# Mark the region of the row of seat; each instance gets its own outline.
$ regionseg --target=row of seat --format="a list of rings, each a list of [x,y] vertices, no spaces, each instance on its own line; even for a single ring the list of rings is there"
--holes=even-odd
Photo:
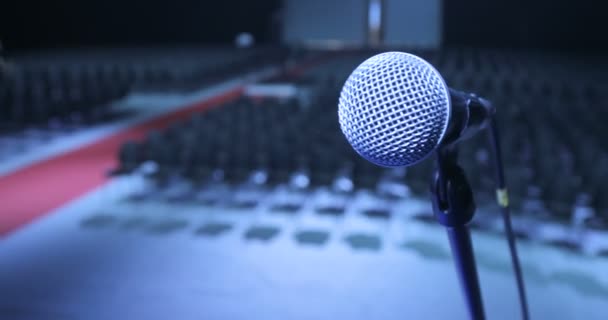
[[[579,73],[572,65],[556,66],[533,55],[481,51],[470,56],[468,51],[449,50],[439,53],[418,52],[436,66],[452,87],[478,93],[491,99],[498,109],[497,116],[501,128],[504,161],[515,209],[525,214],[545,215],[565,221],[570,220],[575,205],[591,206],[597,213],[590,223],[604,228],[608,219],[608,197],[602,184],[608,177],[608,150],[605,146],[606,134],[602,128],[607,116],[608,96],[601,83],[594,82],[594,73]],[[125,144],[120,156],[123,169],[132,171],[145,161],[154,161],[159,165],[158,180],[166,182],[175,174],[203,183],[219,169],[228,181],[237,183],[246,179],[253,171],[268,171],[270,182],[284,182],[296,173],[307,173],[312,185],[329,185],[340,177],[349,177],[357,188],[375,188],[390,172],[386,169],[371,165],[356,154],[341,135],[337,119],[337,99],[343,82],[353,69],[374,52],[350,53],[341,55],[303,73],[294,82],[315,92],[312,101],[306,105],[295,99],[283,101],[273,99],[253,100],[244,98],[208,112],[195,115],[191,120],[176,124],[161,132],[152,132],[143,143],[132,142]],[[493,201],[494,185],[490,156],[485,137],[480,135],[462,144],[461,159],[473,185],[480,205]],[[405,180],[414,193],[427,196],[433,163],[429,160],[408,169]],[[502,72],[513,76],[491,76]],[[580,65],[579,59],[570,64]],[[476,67],[462,67],[469,64]]]
[[[227,77],[282,60],[283,50],[259,50],[236,52],[224,51],[223,59],[218,59],[219,52],[212,51],[206,55],[203,50],[198,57],[191,53],[187,61],[168,61],[164,58],[146,59],[144,52],[141,61],[121,58],[111,59],[111,55],[104,57],[90,57],[79,55],[73,57],[68,54],[56,56],[30,57],[15,57],[0,68],[0,126],[5,130],[14,131],[30,125],[43,126],[53,120],[68,121],[85,119],[94,122],[103,120],[113,111],[107,107],[130,92],[152,90],[157,91],[198,89],[210,83],[215,83]]]
[[[42,124],[55,117],[63,118],[79,114],[85,117],[97,113],[111,101],[122,98],[129,92],[131,84],[128,78],[112,70],[106,70],[95,68],[77,68],[69,67],[53,69],[42,69],[19,66],[14,66],[3,74],[0,80],[0,110],[2,123],[16,128],[29,124]]]

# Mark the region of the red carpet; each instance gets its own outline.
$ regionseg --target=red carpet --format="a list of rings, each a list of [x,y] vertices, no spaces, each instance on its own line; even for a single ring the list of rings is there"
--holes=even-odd
[[[243,88],[240,87],[220,95],[148,121],[125,130],[78,149],[32,165],[0,178],[0,235],[5,235],[43,215],[90,191],[106,182],[105,172],[117,166],[117,153],[122,143],[128,140],[142,139],[149,130],[156,129],[162,129],[172,122],[189,117],[193,113],[201,111],[236,98],[242,93]]]

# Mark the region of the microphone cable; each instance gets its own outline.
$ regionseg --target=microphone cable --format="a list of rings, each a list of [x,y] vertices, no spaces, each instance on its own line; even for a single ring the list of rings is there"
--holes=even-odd
[[[524,282],[522,271],[517,251],[515,236],[512,227],[510,210],[508,193],[505,180],[500,143],[498,126],[493,116],[490,120],[489,131],[489,141],[494,159],[496,186],[496,199],[501,211],[505,231],[516,281],[523,320],[529,320],[529,314]]]

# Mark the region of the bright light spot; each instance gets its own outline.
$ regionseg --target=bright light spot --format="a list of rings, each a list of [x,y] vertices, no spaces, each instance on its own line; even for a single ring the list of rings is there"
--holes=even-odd
[[[303,189],[308,187],[310,183],[310,179],[307,174],[302,173],[298,173],[293,176],[291,183],[294,187],[298,188]]]
[[[235,39],[235,44],[237,48],[247,48],[253,46],[253,45],[255,41],[253,35],[247,32],[243,32],[243,33],[238,34]]]
[[[369,6],[368,17],[368,21],[370,30],[379,30],[381,26],[382,14],[381,0],[371,0]]]

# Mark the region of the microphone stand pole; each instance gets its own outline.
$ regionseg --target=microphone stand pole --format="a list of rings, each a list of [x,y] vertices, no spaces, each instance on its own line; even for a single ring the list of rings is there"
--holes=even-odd
[[[458,154],[455,146],[441,146],[437,152],[437,161],[432,188],[432,201],[434,214],[439,223],[446,227],[456,268],[459,275],[460,281],[466,300],[468,311],[472,320],[485,320],[483,304],[473,249],[467,224],[472,220],[476,208],[471,188],[462,169],[458,164],[457,158]]]

